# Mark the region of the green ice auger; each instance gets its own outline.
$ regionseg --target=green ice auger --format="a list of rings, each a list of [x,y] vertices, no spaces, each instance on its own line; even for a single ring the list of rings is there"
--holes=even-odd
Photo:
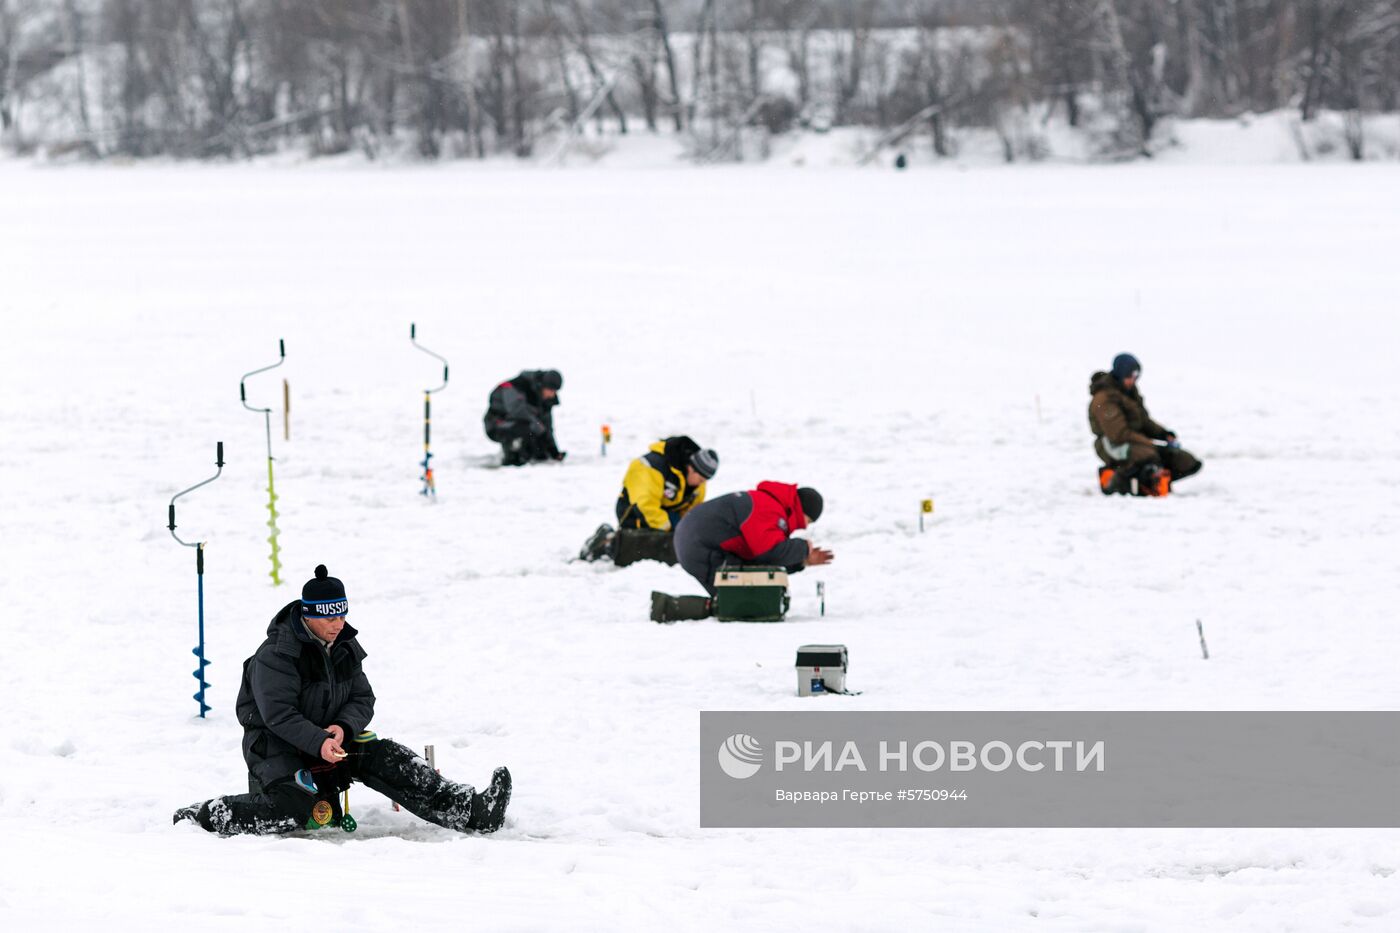
[[[274,586],[281,585],[280,573],[281,567],[279,555],[280,549],[278,542],[279,530],[276,522],[279,514],[275,506],[278,497],[275,492],[270,423],[271,408],[255,408],[248,404],[246,393],[246,378],[281,366],[285,361],[285,342],[279,338],[279,360],[274,364],[246,373],[240,381],[240,396],[243,406],[251,411],[263,413],[265,418],[267,453],[268,485],[267,489],[269,496],[268,504],[269,518],[267,524],[270,529],[269,541],[271,548],[271,568],[270,575]]]

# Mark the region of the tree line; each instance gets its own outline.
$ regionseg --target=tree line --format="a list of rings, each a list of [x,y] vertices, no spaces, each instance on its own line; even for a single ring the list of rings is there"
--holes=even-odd
[[[1149,154],[1164,118],[1224,117],[1293,107],[1304,124],[1325,110],[1343,112],[1353,156],[1364,155],[1364,114],[1400,110],[1400,4],[1393,0],[310,0],[0,0],[0,138],[13,150],[42,145],[99,156],[248,157],[297,142],[325,154],[359,150],[371,156],[406,147],[426,158],[537,154],[542,146],[591,126],[609,134],[675,133],[697,160],[741,158],[747,140],[800,127],[862,126],[876,129],[883,144],[930,147],[939,156],[954,154],[961,129],[995,129],[1009,159],[1036,155],[1031,123],[1056,117],[1091,134],[1103,156]]]

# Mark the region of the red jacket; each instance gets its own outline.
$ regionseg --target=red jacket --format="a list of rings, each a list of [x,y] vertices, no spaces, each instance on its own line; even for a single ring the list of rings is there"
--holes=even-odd
[[[738,535],[721,543],[721,548],[746,560],[751,560],[770,551],[788,539],[792,533],[806,527],[806,521],[798,496],[798,486],[765,480],[747,494],[752,502],[752,511],[740,526]]]

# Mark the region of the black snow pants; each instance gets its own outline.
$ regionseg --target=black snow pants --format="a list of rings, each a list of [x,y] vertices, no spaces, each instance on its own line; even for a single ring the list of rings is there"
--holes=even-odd
[[[702,524],[687,520],[680,523],[673,535],[675,552],[682,568],[699,582],[712,598],[715,594],[715,579],[720,568],[728,564],[741,564],[738,557],[705,540]]]
[[[520,465],[535,460],[548,460],[557,458],[558,449],[552,434],[547,431],[541,432],[534,429],[531,422],[524,420],[507,421],[503,419],[497,421],[487,436],[502,446],[503,456],[503,465]]]
[[[335,765],[323,764],[299,773],[310,777],[315,786],[308,788],[294,775],[262,789],[250,778],[250,793],[219,797],[192,808],[189,816],[206,830],[224,835],[285,833],[304,828],[316,813],[341,817],[339,794],[356,780],[400,804],[404,809],[425,820],[457,831],[468,831],[474,787],[446,780],[423,759],[393,740],[375,740],[362,744],[346,742],[347,760]]]

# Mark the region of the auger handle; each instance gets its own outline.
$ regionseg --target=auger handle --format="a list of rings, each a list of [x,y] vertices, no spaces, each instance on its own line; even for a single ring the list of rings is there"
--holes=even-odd
[[[448,382],[449,374],[449,369],[448,362],[445,357],[421,345],[416,343],[416,323],[411,323],[410,328],[410,339],[414,346],[421,351],[443,362],[443,384],[437,387],[425,390],[425,393],[430,395],[445,388]]]
[[[170,501],[168,509],[168,529],[177,542],[184,546],[202,548],[202,542],[185,542],[175,533],[176,523],[175,503],[177,499],[193,491],[218,479],[225,464],[223,452],[223,444],[221,440],[216,445],[216,473],[212,476],[175,494]]]

